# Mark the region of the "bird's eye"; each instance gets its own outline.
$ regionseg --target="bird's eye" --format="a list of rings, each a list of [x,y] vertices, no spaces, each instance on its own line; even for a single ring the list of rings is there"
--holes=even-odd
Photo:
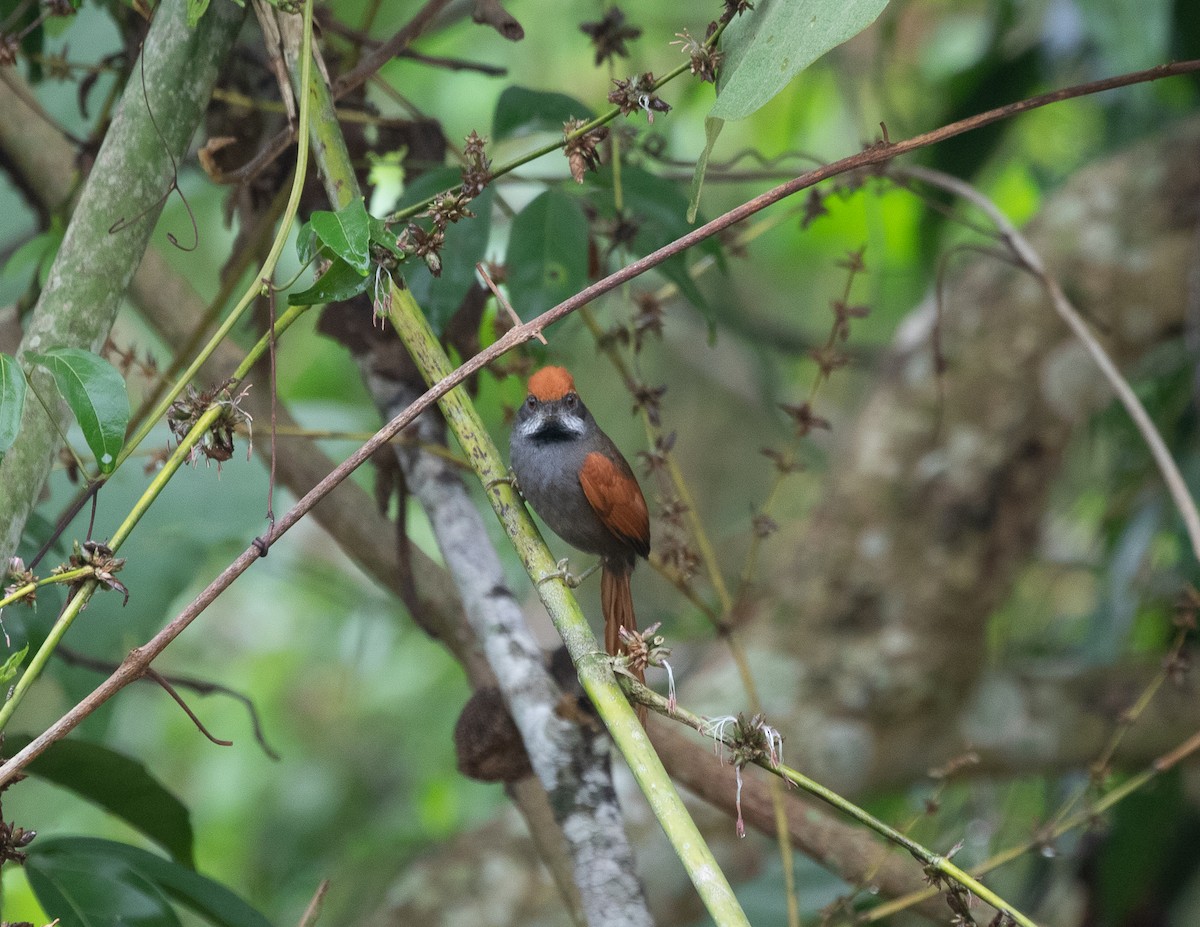
[[[575,393],[568,393],[565,397],[564,402],[568,408],[573,408],[577,405],[578,398]]]
[[[537,406],[537,399],[533,396],[528,396],[525,401],[525,405],[531,409]]]

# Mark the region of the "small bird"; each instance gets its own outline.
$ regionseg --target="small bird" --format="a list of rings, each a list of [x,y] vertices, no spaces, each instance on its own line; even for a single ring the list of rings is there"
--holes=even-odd
[[[555,533],[581,551],[602,557],[601,601],[605,622],[605,648],[611,656],[621,652],[619,628],[637,633],[630,578],[638,557],[646,558],[650,551],[649,514],[645,499],[630,466],[610,438],[601,430],[578,395],[571,373],[561,367],[549,366],[529,378],[527,397],[517,412],[510,438],[510,461],[523,497]],[[643,673],[635,673],[644,682]]]

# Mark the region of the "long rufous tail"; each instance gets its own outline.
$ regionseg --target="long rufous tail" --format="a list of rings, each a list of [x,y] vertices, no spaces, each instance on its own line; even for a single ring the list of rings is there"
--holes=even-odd
[[[601,602],[605,623],[605,645],[607,653],[614,656],[627,650],[620,643],[619,629],[624,628],[631,633],[638,633],[631,586],[631,569],[612,569],[606,562],[602,568],[601,585]],[[637,705],[635,710],[644,727],[646,720],[646,706]],[[645,683],[644,671],[631,667],[631,672],[640,683]]]

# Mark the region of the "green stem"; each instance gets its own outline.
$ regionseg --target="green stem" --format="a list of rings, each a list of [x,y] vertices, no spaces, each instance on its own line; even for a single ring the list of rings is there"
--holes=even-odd
[[[0,610],[25,598],[42,586],[54,584],[72,583],[92,574],[94,568],[87,566],[54,574],[25,584],[15,589],[7,596],[0,599]]]
[[[956,882],[995,908],[1006,913],[1021,927],[1038,927],[1034,922],[972,876],[943,856],[936,854],[837,793],[782,763],[772,763],[765,754],[752,762],[762,768],[792,783],[804,791],[826,802],[907,851],[925,866]],[[680,706],[669,707],[665,698],[630,678],[621,678],[621,685],[639,702],[651,707],[672,719],[683,723],[732,749],[737,745],[717,729],[711,721]],[[937,889],[929,889],[921,897],[931,897]]]
[[[183,158],[222,64],[245,15],[235,4],[217,3],[193,30],[187,27],[185,0],[166,0],[157,7],[150,30],[70,221],[46,285],[24,328],[20,351],[68,347],[97,351],[108,335],[132,275],[143,256],[163,205],[160,199],[173,180],[174,164]],[[61,409],[49,418],[37,403],[27,403],[17,440],[0,464],[0,563],[15,553],[27,518],[48,475],[58,437],[52,422],[61,418]]]
[[[564,135],[563,139],[545,144],[526,153],[494,169],[491,176],[493,180],[546,155],[562,149],[566,144],[587,134],[593,130],[610,122],[621,114],[621,110],[616,107],[587,122],[572,132]],[[387,217],[384,221],[391,224],[410,218],[425,210],[434,201],[432,196],[425,200],[401,210]],[[690,68],[690,59],[670,71],[654,83],[653,90],[657,91]],[[724,29],[723,25],[709,38],[706,44],[710,46],[716,43]]]
[[[749,924],[721,870],[688,813],[615,678],[610,659],[602,653],[570,589],[561,581],[539,583],[538,592],[577,666],[581,683],[617,744],[712,917],[719,926]],[[489,501],[531,578],[554,573],[556,564],[523,505],[506,479],[507,471],[465,389],[455,388],[439,400],[440,409],[486,490]],[[451,374],[453,367],[409,291],[393,284],[389,318],[427,381],[432,384]]]
[[[113,552],[120,547],[172,477],[187,460],[192,451],[223,411],[219,403],[212,403],[200,417],[141,496],[108,543]],[[0,708],[0,731],[4,730],[28,689],[38,677],[64,635],[98,587],[97,580],[87,580],[78,589],[59,616],[47,637],[14,687],[11,696]],[[302,143],[298,145],[297,163],[292,191],[279,231],[260,273],[235,310],[235,314],[248,306],[263,286],[267,286],[283,248],[298,205],[306,174],[309,145]],[[239,380],[245,377],[257,361],[268,349],[272,339],[283,333],[308,307],[292,306],[281,315],[272,329],[262,336],[235,371],[234,378]],[[307,82],[311,76],[312,0],[305,0],[302,79]],[[150,425],[164,414],[169,403],[165,396],[163,402],[130,443],[140,441],[149,430]],[[300,139],[307,138],[308,108],[306,96],[301,98],[299,115]],[[208,356],[232,325],[228,319],[207,346],[203,357]],[[176,395],[198,370],[201,359],[191,364],[173,391]],[[128,457],[129,446],[118,459],[118,464]]]

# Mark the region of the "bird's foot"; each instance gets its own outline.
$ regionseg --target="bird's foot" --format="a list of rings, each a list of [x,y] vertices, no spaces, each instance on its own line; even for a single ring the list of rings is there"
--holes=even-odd
[[[520,494],[520,488],[514,471],[510,467],[507,472],[506,476],[487,480],[484,484],[485,490],[490,490],[501,484],[507,484],[511,486],[514,492]]]
[[[560,579],[570,588],[577,588],[582,582],[599,568],[599,564],[594,565],[583,573],[577,575],[569,572],[569,558],[563,558],[558,561],[555,570],[542,576],[536,583],[540,585],[548,581]]]

